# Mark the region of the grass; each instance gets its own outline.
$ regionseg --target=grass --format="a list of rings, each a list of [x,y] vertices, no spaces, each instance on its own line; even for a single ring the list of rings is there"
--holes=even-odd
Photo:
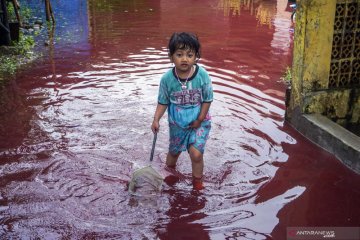
[[[36,32],[31,35],[25,35],[20,31],[19,42],[13,41],[10,46],[0,46],[0,85],[5,81],[4,79],[8,78],[15,74],[16,70],[20,68],[21,65],[31,61],[35,56],[33,49],[35,45],[34,35],[36,35]],[[28,21],[32,14],[32,10],[26,6],[22,6],[20,10],[20,14],[23,21]],[[10,21],[15,22],[17,21],[14,10],[13,5],[9,2],[7,6],[8,10],[9,16],[8,15]]]
[[[20,38],[18,42],[12,42],[11,46],[2,46],[0,49],[0,80],[13,75],[20,66],[25,63],[31,61],[34,57],[33,49],[35,45],[34,37],[29,35],[25,35],[21,33]]]
[[[288,66],[285,71],[285,72],[281,78],[281,80],[282,80],[287,84],[291,84],[292,76],[292,71],[291,67]]]

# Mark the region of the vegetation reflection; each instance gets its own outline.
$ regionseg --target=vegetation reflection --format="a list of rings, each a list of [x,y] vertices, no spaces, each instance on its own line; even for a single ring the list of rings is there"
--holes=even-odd
[[[232,17],[236,16],[240,16],[242,11],[246,11],[250,12],[250,14],[255,16],[257,20],[259,25],[268,25],[271,29],[272,25],[272,20],[276,13],[276,2],[271,1],[259,0],[219,0],[215,8],[220,11],[223,11],[224,16],[228,16]]]

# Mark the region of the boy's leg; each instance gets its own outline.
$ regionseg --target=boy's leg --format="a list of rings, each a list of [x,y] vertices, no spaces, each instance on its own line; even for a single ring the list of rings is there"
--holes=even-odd
[[[173,186],[175,183],[179,181],[179,177],[176,174],[176,169],[175,171],[177,161],[179,156],[181,152],[177,154],[173,154],[169,152],[168,153],[166,159],[166,165],[165,169],[172,174],[166,177],[165,176],[164,182],[168,184],[169,186]]]
[[[203,154],[193,146],[190,146],[189,151],[190,156],[192,164],[192,173],[194,177],[198,178],[202,178],[203,174],[204,163],[203,158]]]
[[[198,190],[200,190],[204,188],[203,185],[203,181],[202,183],[204,165],[203,154],[193,146],[190,146],[189,150],[189,154],[191,159],[192,165],[193,185],[194,188]]]
[[[177,161],[181,153],[182,152],[176,153],[178,154],[173,154],[169,152],[168,153],[166,159],[166,165],[167,167],[175,169]]]

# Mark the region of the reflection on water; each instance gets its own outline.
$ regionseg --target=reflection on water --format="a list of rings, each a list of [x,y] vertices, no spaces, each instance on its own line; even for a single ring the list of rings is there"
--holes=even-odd
[[[219,0],[217,5],[216,8],[223,11],[225,17],[226,16],[234,16],[241,15],[241,10],[250,11],[251,15],[255,14],[254,13],[254,4],[260,1],[258,0]]]
[[[277,1],[261,0],[219,0],[215,8],[219,10],[223,11],[224,16],[230,17],[237,16],[241,15],[242,11],[250,12],[250,15],[255,16],[257,20],[259,25],[268,25],[271,29],[272,23],[275,17],[276,11],[276,7]]]
[[[270,29],[272,27],[272,23],[274,19],[274,17],[276,13],[276,2],[266,1],[261,1],[255,11],[256,14],[255,14],[259,24],[264,25],[268,25]]]
[[[54,1],[55,14],[63,13],[73,25],[68,28],[56,27],[55,37],[76,34],[71,44],[69,38],[56,42],[49,50],[49,55],[23,72],[1,93],[0,122],[0,224],[0,236],[9,239],[25,238],[54,239],[243,239],[285,239],[287,226],[314,226],[325,223],[329,226],[350,226],[358,223],[360,214],[356,204],[359,197],[359,178],[339,163],[334,157],[311,144],[284,122],[284,84],[279,80],[287,66],[291,64],[291,36],[289,30],[291,23],[286,10],[287,0],[269,1],[233,1],[228,14],[219,14],[218,0],[195,1],[189,0],[178,1],[174,0],[126,1],[108,0],[71,1]],[[148,165],[152,138],[150,126],[155,108],[159,82],[161,75],[171,67],[166,50],[167,41],[172,31],[193,31],[199,35],[203,48],[202,57],[198,63],[207,69],[213,81],[215,99],[212,105],[213,126],[205,154],[205,190],[199,193],[192,191],[190,159],[185,155],[181,155],[176,173],[165,170],[164,165],[168,144],[167,120],[162,120],[152,166],[168,180],[161,193],[151,198],[129,196],[127,186],[134,170]],[[260,24],[256,18],[257,14],[267,20],[271,14],[272,27]],[[240,6],[237,16],[233,16],[233,8]],[[221,1],[220,6],[229,6],[230,2]],[[86,26],[82,32],[77,31],[81,25]]]

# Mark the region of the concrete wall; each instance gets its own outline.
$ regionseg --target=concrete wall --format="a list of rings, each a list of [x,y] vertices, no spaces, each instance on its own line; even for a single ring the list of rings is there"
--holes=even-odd
[[[287,96],[286,119],[305,136],[334,155],[348,167],[360,174],[360,138],[342,127],[359,127],[360,123],[360,0],[298,0],[295,31],[291,89]]]
[[[294,44],[294,54],[292,74],[293,76],[291,88],[290,100],[287,109],[287,119],[291,119],[293,114],[297,112],[307,114],[319,113],[344,126],[348,124],[360,124],[360,27],[360,0],[302,0],[297,2],[298,6],[297,11]]]

